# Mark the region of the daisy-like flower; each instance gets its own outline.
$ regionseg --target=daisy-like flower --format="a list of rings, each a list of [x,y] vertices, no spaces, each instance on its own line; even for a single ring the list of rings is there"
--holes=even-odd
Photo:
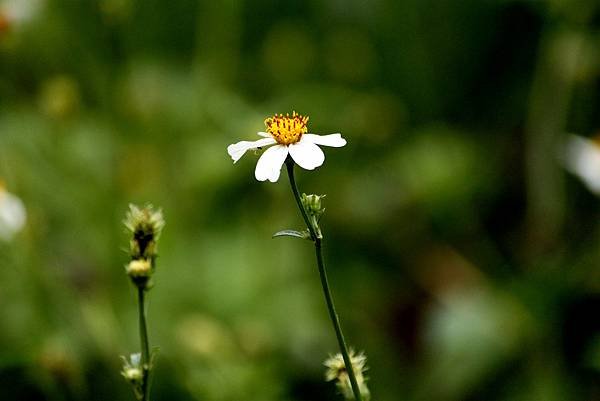
[[[278,181],[282,167],[288,155],[301,167],[308,170],[312,170],[322,165],[326,156],[318,145],[334,147],[342,147],[347,143],[340,133],[325,135],[319,135],[308,133],[307,125],[309,118],[293,112],[292,116],[279,114],[265,119],[266,131],[257,133],[264,138],[254,141],[242,141],[228,146],[227,151],[235,163],[249,150],[270,146],[261,156],[256,164],[255,174],[256,180],[274,182]]]

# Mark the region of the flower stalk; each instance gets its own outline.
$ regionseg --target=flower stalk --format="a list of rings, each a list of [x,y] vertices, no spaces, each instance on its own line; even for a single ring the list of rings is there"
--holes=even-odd
[[[330,289],[327,275],[322,253],[322,242],[323,236],[318,223],[319,218],[323,211],[320,207],[320,202],[312,201],[317,208],[308,211],[307,205],[312,195],[300,197],[295,179],[294,172],[295,162],[289,156],[285,162],[290,183],[291,188],[297,205],[310,233],[310,237],[314,244],[316,257],[320,279],[330,318],[333,325],[338,343],[348,376],[355,401],[363,401],[363,399],[343,333],[332,295]]]
[[[137,290],[139,329],[141,352],[136,354],[132,354],[129,359],[123,358],[124,362],[122,374],[132,385],[136,399],[140,401],[149,401],[150,383],[150,377],[153,365],[153,355],[150,351],[147,326],[146,301],[146,292],[153,287],[152,276],[155,270],[155,264],[157,256],[157,243],[164,224],[162,212],[154,210],[151,205],[141,208],[130,204],[130,209],[124,222],[125,225],[132,235],[130,242],[130,261],[124,269]]]
[[[143,378],[141,384],[142,401],[149,401],[149,379],[151,367],[148,336],[147,331],[145,297],[145,289],[138,286],[138,300],[139,322],[139,329],[141,348],[141,358],[143,373]]]
[[[278,182],[284,163],[286,166],[293,195],[306,226],[306,230],[284,230],[276,232],[273,237],[292,237],[311,240],[314,244],[320,278],[329,313],[341,352],[339,359],[343,365],[336,364],[338,385],[346,399],[358,401],[368,401],[370,397],[363,373],[366,359],[361,353],[357,365],[353,368],[352,357],[345,342],[339,319],[330,290],[322,253],[322,244],[323,236],[319,223],[324,210],[320,202],[324,196],[300,194],[294,176],[295,164],[306,170],[313,170],[321,166],[326,158],[319,145],[337,148],[345,146],[347,142],[339,133],[320,135],[309,133],[307,125],[308,117],[293,112],[291,116],[280,114],[265,119],[266,132],[257,132],[261,139],[254,141],[241,141],[227,146],[227,152],[235,164],[249,150],[267,147],[258,160],[255,170],[255,178],[260,181]]]

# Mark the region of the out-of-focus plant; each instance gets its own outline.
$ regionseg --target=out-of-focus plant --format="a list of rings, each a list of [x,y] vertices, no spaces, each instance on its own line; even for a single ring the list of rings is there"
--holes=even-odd
[[[125,378],[132,386],[137,399],[143,401],[149,401],[150,381],[150,374],[152,370],[155,352],[150,353],[150,348],[147,331],[145,293],[153,287],[152,276],[155,269],[155,263],[157,255],[157,243],[164,225],[162,210],[156,210],[150,205],[140,208],[131,204],[124,223],[132,236],[130,242],[130,261],[126,267],[126,272],[137,289],[138,297],[139,329],[141,348],[141,352],[132,354],[128,358],[123,358],[124,363],[122,373]]]

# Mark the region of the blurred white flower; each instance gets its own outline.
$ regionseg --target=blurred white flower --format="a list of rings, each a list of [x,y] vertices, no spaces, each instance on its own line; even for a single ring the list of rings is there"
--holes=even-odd
[[[31,20],[38,14],[42,7],[45,0],[0,0],[0,17],[9,25],[14,25],[18,26]]]
[[[262,139],[255,141],[242,141],[228,146],[227,151],[235,163],[249,150],[274,145],[266,150],[258,160],[255,171],[256,180],[275,182],[279,179],[281,169],[289,153],[296,164],[305,169],[312,170],[322,165],[325,158],[323,151],[316,145],[339,147],[346,145],[346,140],[338,133],[327,135],[319,135],[307,133],[307,123],[309,118],[293,112],[292,116],[279,114],[265,119],[266,132],[258,132]]]
[[[567,140],[566,147],[564,154],[564,164],[567,170],[579,177],[592,193],[600,196],[600,142],[575,135],[570,135]]]
[[[14,235],[24,227],[26,220],[26,212],[22,201],[16,196],[8,192],[0,185],[0,240],[8,241],[12,239]]]

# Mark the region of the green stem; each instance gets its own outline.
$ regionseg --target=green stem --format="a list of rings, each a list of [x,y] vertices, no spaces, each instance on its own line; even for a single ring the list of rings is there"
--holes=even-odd
[[[143,376],[142,385],[142,401],[149,401],[149,384],[150,362],[149,342],[148,339],[146,318],[145,297],[145,289],[139,285],[138,290],[139,325],[141,348]]]
[[[296,202],[300,210],[302,216],[309,231],[312,240],[314,241],[317,237],[316,233],[311,223],[307,213],[301,201],[298,189],[295,181],[294,170],[295,163],[289,156],[286,160],[286,165],[292,191]]]
[[[314,243],[317,262],[321,282],[330,318],[334,327],[339,346],[346,368],[354,395],[356,401],[363,401],[351,361],[338,316],[330,289],[322,253],[322,241],[316,234],[314,229],[311,225],[306,211],[301,202],[294,175],[294,161],[288,158],[286,164],[290,183],[297,205],[308,228]]]

